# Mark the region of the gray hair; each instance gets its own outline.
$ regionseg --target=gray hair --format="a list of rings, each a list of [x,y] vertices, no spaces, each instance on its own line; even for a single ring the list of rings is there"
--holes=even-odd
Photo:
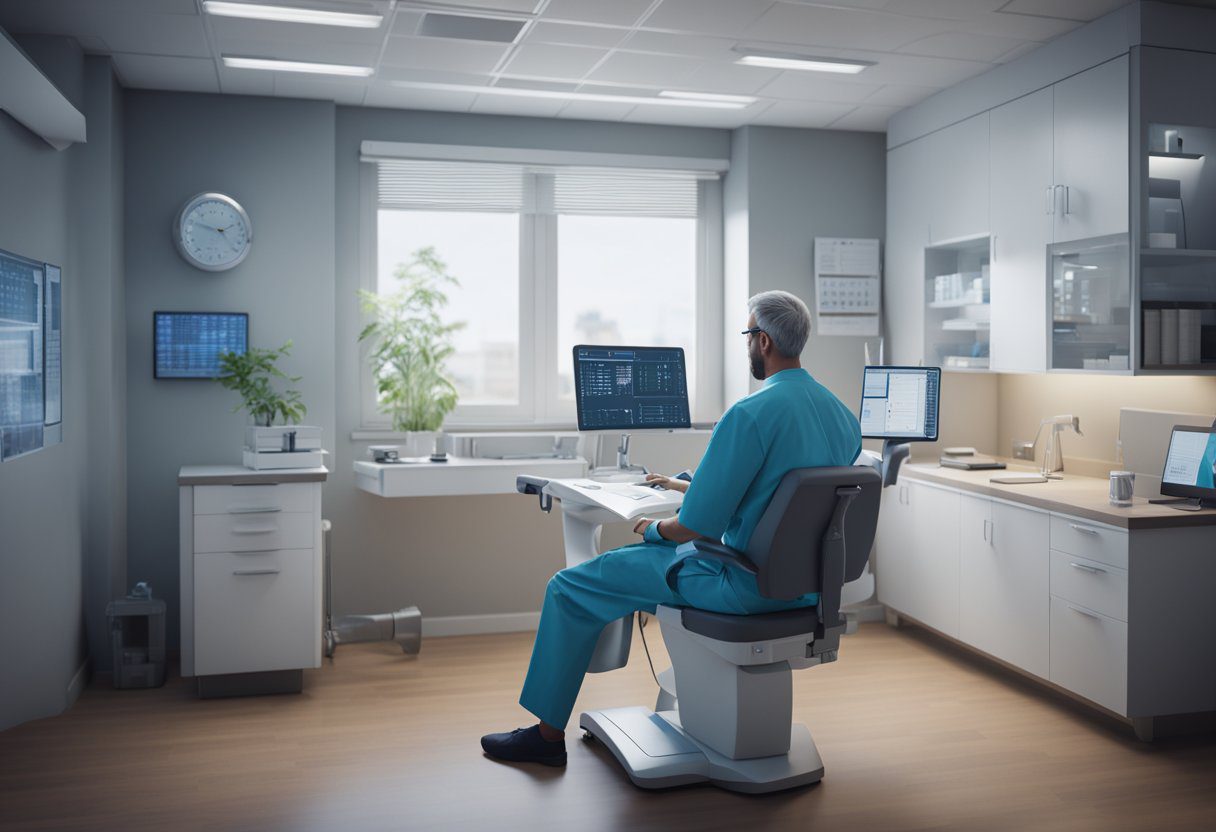
[[[774,290],[756,294],[748,300],[748,311],[755,317],[756,326],[767,334],[780,354],[789,358],[799,357],[810,335],[811,321],[810,312],[803,301],[787,291]]]

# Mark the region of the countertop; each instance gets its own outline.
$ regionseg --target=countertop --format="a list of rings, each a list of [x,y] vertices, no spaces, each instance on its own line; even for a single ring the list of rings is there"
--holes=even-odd
[[[221,485],[240,484],[244,485],[307,482],[324,482],[328,475],[328,469],[323,466],[314,468],[274,469],[253,470],[239,465],[190,465],[179,468],[178,485]]]
[[[991,476],[1012,473],[1038,473],[1036,468],[1022,464],[1015,464],[1006,459],[1007,469],[969,471],[942,467],[934,463],[905,463],[900,470],[900,477],[958,488],[965,491],[998,498],[1129,530],[1173,528],[1201,526],[1216,526],[1216,509],[1206,509],[1196,512],[1181,511],[1164,505],[1152,505],[1144,498],[1136,497],[1131,507],[1117,507],[1109,504],[1109,480],[1064,473],[1064,478],[1043,483],[1003,484],[989,482]]]

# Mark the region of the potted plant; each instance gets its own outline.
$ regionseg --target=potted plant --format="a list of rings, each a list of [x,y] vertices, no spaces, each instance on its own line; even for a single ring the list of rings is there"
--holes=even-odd
[[[247,430],[246,448],[258,461],[257,467],[296,467],[304,462],[299,459],[289,465],[286,457],[279,457],[277,464],[265,458],[258,459],[259,452],[304,451],[320,451],[320,429],[296,424],[307,412],[300,393],[295,389],[278,390],[275,385],[276,380],[294,383],[300,381],[300,376],[289,376],[279,368],[278,361],[290,353],[292,344],[290,340],[278,349],[248,349],[245,353],[225,352],[220,355],[220,375],[217,380],[226,388],[238,393],[242,400],[233,410],[245,409],[253,423]],[[291,432],[275,426],[275,420],[281,417],[283,425],[291,426]]]
[[[463,322],[445,322],[440,313],[448,302],[445,287],[459,285],[431,246],[414,251],[408,263],[400,264],[393,274],[400,286],[394,293],[382,295],[367,291],[360,291],[364,312],[372,318],[359,335],[359,342],[369,341],[368,358],[376,384],[379,404],[390,416],[393,430],[407,433],[406,456],[419,456],[431,453],[444,419],[456,406],[458,394],[446,371],[445,362],[455,351],[451,335],[465,326]]]

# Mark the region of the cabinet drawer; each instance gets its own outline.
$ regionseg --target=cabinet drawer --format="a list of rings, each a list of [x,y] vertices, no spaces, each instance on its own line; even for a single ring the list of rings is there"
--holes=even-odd
[[[311,552],[279,551],[248,554],[224,553],[194,560],[194,638],[196,675],[206,675],[294,669],[319,666],[320,614],[315,601],[315,563]]]
[[[1104,563],[1057,551],[1051,551],[1050,591],[1052,595],[1120,621],[1127,621],[1127,604],[1128,580],[1126,571]]]
[[[315,547],[316,526],[319,522],[313,513],[245,514],[225,514],[197,516],[194,520],[194,553],[242,552],[284,549],[311,549]]]
[[[1128,567],[1128,537],[1125,531],[1063,515],[1052,514],[1050,544],[1053,550],[1080,556],[1123,569]]]
[[[1050,681],[1122,715],[1126,715],[1127,624],[1083,608],[1072,602],[1052,596],[1051,601],[1050,626]]]
[[[194,486],[194,515],[225,514],[252,514],[290,512],[314,512],[317,485],[309,483],[284,483],[238,486],[232,485]]]

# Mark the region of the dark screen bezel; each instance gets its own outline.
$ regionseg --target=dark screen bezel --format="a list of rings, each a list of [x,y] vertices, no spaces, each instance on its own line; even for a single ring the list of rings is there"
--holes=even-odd
[[[940,367],[929,367],[906,365],[866,365],[863,370],[862,400],[859,404],[858,419],[860,424],[861,412],[861,406],[864,402],[864,374],[867,369],[928,371],[936,376],[938,394],[936,399],[935,432],[931,437],[909,436],[900,436],[862,433],[862,439],[888,439],[900,442],[937,442],[940,435],[941,419],[940,411],[941,397],[941,375],[942,371]]]
[[[1165,479],[1166,468],[1168,464],[1169,450],[1168,447],[1162,469],[1160,492],[1164,496],[1191,497],[1211,500],[1216,497],[1216,488],[1210,489],[1198,486],[1185,485],[1176,483],[1168,483]],[[1216,434],[1216,427],[1187,426],[1177,425],[1171,429],[1170,447],[1172,447],[1174,434],[1178,432],[1187,432],[1202,433],[1210,435]]]
[[[654,346],[608,345],[578,344],[572,348],[572,354],[578,431],[629,432],[644,430],[671,430],[691,428],[691,405],[688,394],[688,379],[685,352],[684,347]],[[676,425],[665,425],[661,427],[628,426],[614,427],[586,427],[584,421],[582,401],[578,393],[581,373],[579,367],[578,353],[579,349],[642,350],[670,350],[678,351],[685,384],[683,395],[688,406],[686,410],[688,418],[684,423]]]

